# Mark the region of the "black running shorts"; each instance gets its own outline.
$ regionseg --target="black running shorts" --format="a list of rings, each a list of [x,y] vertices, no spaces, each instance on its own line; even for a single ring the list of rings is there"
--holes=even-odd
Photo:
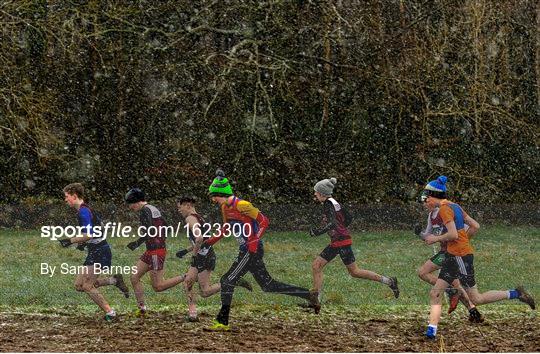
[[[333,247],[329,245],[320,253],[320,257],[324,259],[329,262],[331,261],[339,254],[344,265],[349,265],[355,262],[355,257],[351,246]]]
[[[215,269],[216,261],[216,256],[214,250],[211,248],[206,255],[202,255],[198,254],[192,257],[191,266],[197,268],[198,273],[200,273],[204,271],[212,271]]]

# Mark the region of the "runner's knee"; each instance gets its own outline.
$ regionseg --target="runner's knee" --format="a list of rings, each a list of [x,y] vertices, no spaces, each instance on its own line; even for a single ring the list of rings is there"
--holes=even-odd
[[[206,298],[212,295],[209,288],[201,288],[200,291],[200,296],[204,298]]]
[[[188,276],[183,282],[185,288],[189,290],[192,289],[193,286],[195,282],[195,278]]]
[[[429,280],[428,273],[421,267],[417,269],[417,274],[419,278],[425,281],[427,281]]]
[[[430,297],[432,300],[436,300],[441,298],[443,291],[440,289],[435,288],[437,287],[433,287],[430,291]]]
[[[158,284],[152,283],[152,287],[155,292],[160,292],[166,290],[162,283],[156,283]]]
[[[76,279],[74,283],[74,288],[77,290],[75,291],[84,292],[84,290],[82,286],[83,284],[81,280],[77,279]]]
[[[422,279],[423,279],[425,271],[424,273],[424,271],[422,267],[418,267],[420,268],[417,268],[417,275]]]
[[[479,305],[483,304],[483,298],[480,294],[473,292],[466,292],[468,296],[470,301],[474,303],[475,305]]]
[[[95,289],[93,282],[91,283],[83,283],[81,287],[83,292],[89,292]]]
[[[357,266],[347,266],[347,270],[349,274],[353,277],[362,277],[362,270]]]

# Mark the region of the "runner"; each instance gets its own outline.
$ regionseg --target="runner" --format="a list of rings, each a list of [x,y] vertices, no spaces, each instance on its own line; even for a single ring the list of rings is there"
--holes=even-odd
[[[335,178],[320,180],[314,187],[316,200],[323,204],[324,213],[323,218],[323,226],[319,228],[310,228],[310,236],[315,237],[327,233],[330,237],[331,242],[315,259],[312,264],[312,270],[314,290],[320,294],[322,289],[323,279],[323,268],[339,254],[342,261],[351,276],[355,278],[361,278],[379,282],[388,285],[393,292],[395,298],[399,298],[398,280],[394,277],[390,277],[382,276],[371,271],[359,268],[355,261],[355,257],[352,248],[352,239],[347,228],[352,223],[352,217],[345,208],[332,197],[333,190],[337,182]]]
[[[269,224],[269,219],[249,202],[233,195],[232,189],[223,171],[218,170],[215,178],[209,188],[209,194],[214,202],[220,206],[223,220],[223,225],[215,236],[205,241],[207,245],[212,245],[219,241],[222,237],[234,234],[239,244],[239,255],[228,271],[221,279],[221,299],[222,305],[217,317],[214,321],[211,330],[229,330],[229,314],[235,285],[242,276],[248,272],[251,273],[263,291],[300,297],[308,300],[318,313],[320,306],[318,300],[318,294],[307,289],[287,284],[274,280],[267,270],[263,260],[264,252],[261,238]]]
[[[195,208],[196,202],[195,198],[191,196],[185,196],[178,199],[177,206],[179,213],[183,216],[188,227],[188,236],[191,243],[191,247],[177,252],[177,257],[182,258],[191,251],[193,254],[189,270],[183,283],[188,299],[188,320],[191,322],[198,322],[196,304],[196,295],[193,289],[194,282],[199,282],[200,294],[203,298],[209,297],[221,291],[221,283],[210,284],[211,272],[215,270],[216,256],[212,246],[204,245],[203,229],[208,230],[209,225],[205,223],[204,219],[198,214]],[[241,277],[236,285],[240,286],[252,291],[251,285]]]
[[[423,231],[420,225],[415,225],[415,234],[424,240],[425,236],[432,235],[438,236],[447,231],[439,214],[439,208],[432,203],[424,203],[421,201],[429,212],[426,228]],[[417,270],[418,277],[431,285],[435,285],[437,278],[433,273],[440,270],[445,256],[447,242],[440,242],[440,249]],[[456,309],[460,300],[466,308],[470,310],[474,305],[470,300],[466,292],[461,286],[457,278],[450,288],[445,289],[449,299],[448,315]],[[477,224],[471,227],[465,223],[465,231],[470,239],[478,229],[479,225]],[[479,321],[483,321],[483,317],[479,316]],[[444,175],[438,178],[446,178]]]
[[[459,205],[446,200],[446,177],[442,176],[436,180],[431,181],[426,185],[421,197],[424,201],[438,207],[446,231],[439,236],[429,235],[425,237],[425,243],[430,244],[437,242],[447,242],[447,249],[438,278],[430,293],[430,303],[431,307],[429,323],[426,332],[427,338],[432,339],[436,338],[437,327],[441,314],[441,293],[453,283],[455,279],[459,279],[473,304],[479,305],[509,299],[517,299],[527,304],[533,309],[535,308],[534,298],[524,290],[523,285],[507,291],[490,291],[479,294],[474,277],[473,250],[469,242],[469,238],[465,230],[465,224],[478,229],[480,225],[467,214],[463,210]],[[477,322],[481,316],[474,307],[470,314],[470,320]]]
[[[134,250],[145,242],[146,250],[137,262],[137,271],[131,275],[131,281],[137,301],[138,308],[137,315],[144,315],[147,310],[145,302],[143,285],[140,280],[149,270],[152,287],[154,291],[159,292],[166,290],[179,284],[184,280],[186,274],[167,279],[164,279],[164,266],[166,255],[166,232],[164,229],[166,223],[159,209],[145,201],[145,194],[140,188],[134,188],[129,190],[125,197],[125,201],[131,210],[140,214],[141,231],[138,240],[131,242],[126,246],[130,249]]]
[[[63,191],[66,203],[71,207],[77,210],[79,226],[83,227],[86,232],[76,237],[60,239],[60,244],[64,247],[68,247],[76,243],[79,250],[88,249],[87,256],[83,265],[85,270],[76,276],[75,283],[75,289],[81,292],[85,292],[105,313],[104,320],[111,321],[116,318],[116,312],[110,306],[98,289],[99,287],[104,286],[115,285],[123,293],[126,298],[129,297],[129,291],[123,279],[122,274],[115,274],[114,276],[106,278],[99,278],[99,274],[96,274],[96,266],[104,271],[111,266],[112,257],[111,248],[105,239],[105,235],[98,237],[94,237],[94,226],[101,225],[101,221],[84,200],[85,196],[83,184],[79,183],[73,183],[64,187]]]

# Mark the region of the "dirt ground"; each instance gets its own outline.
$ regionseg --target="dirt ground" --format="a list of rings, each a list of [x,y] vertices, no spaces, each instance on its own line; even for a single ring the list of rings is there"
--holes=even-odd
[[[144,319],[129,315],[121,316],[115,323],[106,323],[100,317],[91,315],[76,316],[68,314],[28,314],[0,312],[0,351],[31,352],[190,352],[196,351],[215,352],[385,352],[405,351],[438,352],[442,351],[479,352],[536,352],[540,350],[540,324],[536,314],[518,314],[507,317],[493,316],[480,325],[469,324],[464,314],[443,320],[439,328],[440,335],[436,341],[427,341],[423,336],[427,315],[415,313],[396,316],[383,313],[379,319],[364,318],[353,311],[344,311],[317,316],[305,313],[296,314],[278,309],[247,312],[235,315],[231,320],[232,332],[209,332],[204,330],[210,323],[213,316],[208,313],[201,313],[199,323],[188,323],[181,314],[169,313],[149,313]]]

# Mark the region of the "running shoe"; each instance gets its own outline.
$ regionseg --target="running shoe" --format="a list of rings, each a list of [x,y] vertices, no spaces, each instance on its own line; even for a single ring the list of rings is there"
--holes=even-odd
[[[147,312],[146,308],[138,308],[135,313],[136,317],[146,317],[144,316],[148,313]]]
[[[116,319],[116,315],[108,314],[107,313],[104,317],[104,320],[107,322],[114,322]]]
[[[319,300],[319,293],[316,291],[313,290],[309,292],[309,307],[313,308],[315,313],[316,314],[320,314],[321,304]]]
[[[207,330],[212,331],[230,331],[230,326],[221,323],[216,320],[213,320],[212,325],[213,326],[208,327]]]
[[[473,323],[480,323],[484,322],[484,316],[478,311],[476,307],[472,307],[474,308],[469,309],[469,321]]]
[[[398,285],[398,281],[396,277],[390,277],[391,284],[390,282],[389,286],[393,292],[394,295],[396,299],[399,298],[400,291],[399,290]]]
[[[428,326],[425,334],[428,339],[432,340],[436,338],[436,331],[434,327]]]
[[[515,289],[518,293],[518,300],[527,304],[534,310],[535,308],[535,301],[533,297],[525,290],[523,286],[519,286]]]
[[[449,303],[448,314],[451,314],[457,307],[459,303],[460,299],[460,295],[458,290],[454,288],[448,288],[450,289],[446,289],[446,293],[449,299]]]
[[[186,318],[188,322],[199,322],[199,319],[197,315],[188,315]]]

